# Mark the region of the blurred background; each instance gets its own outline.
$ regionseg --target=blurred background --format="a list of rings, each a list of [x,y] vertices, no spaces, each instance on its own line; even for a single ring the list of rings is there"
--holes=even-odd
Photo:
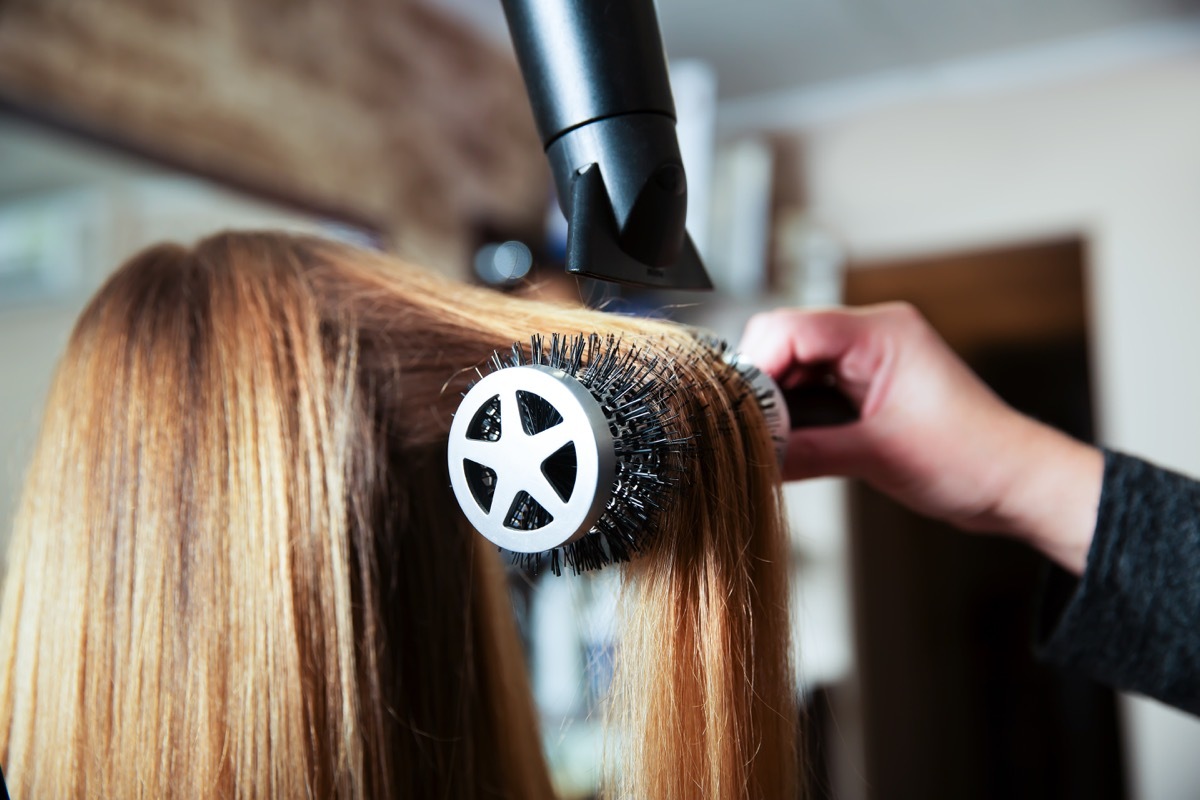
[[[497,0],[215,0],[202,4],[176,0],[0,0],[0,517],[5,535],[51,373],[82,303],[125,257],[148,243],[242,226],[308,230],[385,249],[467,280],[682,318],[735,338],[748,314],[763,307],[905,300],[915,303],[976,370],[1013,404],[1070,432],[1200,477],[1200,3],[1168,0],[658,0],[690,187],[689,227],[719,288],[707,296],[619,291],[562,276],[565,233]],[[951,533],[858,485],[826,479],[790,487],[798,661],[814,798],[1200,798],[1200,722],[1150,701],[1121,696],[1034,661],[1030,645],[1043,563],[1013,544]],[[613,576],[513,581],[550,754],[563,797],[587,797],[596,790],[600,724],[596,706],[606,686],[615,588]]]

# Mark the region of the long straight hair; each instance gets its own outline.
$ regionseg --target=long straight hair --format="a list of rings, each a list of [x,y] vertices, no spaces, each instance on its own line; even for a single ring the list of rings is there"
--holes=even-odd
[[[533,332],[616,334],[652,353],[699,352],[691,334],[675,326],[535,303],[449,282],[380,255],[320,240],[269,233],[229,233],[186,248],[168,245],[145,251],[118,270],[82,313],[57,373],[15,524],[0,611],[0,759],[18,796],[429,797],[548,797],[552,795],[503,572],[493,548],[469,530],[451,496],[444,454],[449,423],[468,369]],[[701,355],[680,360],[679,434],[701,443],[645,554],[626,568],[627,586],[612,715],[622,748],[607,790],[622,797],[789,797],[796,788],[795,707],[787,647],[786,572],[777,472],[761,412],[721,360]]]

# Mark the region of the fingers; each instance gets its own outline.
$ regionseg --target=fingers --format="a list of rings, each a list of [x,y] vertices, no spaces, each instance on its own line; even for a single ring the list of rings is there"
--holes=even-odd
[[[860,422],[832,427],[814,427],[792,432],[782,476],[789,480],[825,475],[864,476],[877,459],[877,415],[883,408],[892,385],[897,339],[912,338],[915,313],[910,307],[891,304],[854,310],[838,309],[811,311],[784,309],[755,315],[747,325],[740,349],[743,357],[773,377],[785,390],[829,370],[836,380],[838,389],[860,408]]]
[[[777,380],[783,376],[790,365],[792,348],[787,335],[781,330],[782,324],[780,311],[756,313],[747,323],[738,347],[741,357]]]
[[[777,379],[787,374],[794,365],[839,361],[861,341],[868,328],[863,315],[843,310],[813,311],[807,312],[790,309],[782,309],[755,315],[747,324],[739,349],[746,359]]]
[[[786,457],[782,469],[782,477],[785,481],[827,476],[861,477],[861,468],[868,461],[869,453],[864,442],[864,435],[858,425],[830,428],[810,428],[793,432],[789,438]]]
[[[785,389],[803,382],[812,375],[811,366],[819,364],[832,365],[838,388],[865,413],[869,412],[873,386],[878,390],[886,373],[891,351],[892,330],[903,317],[902,310],[887,305],[856,310],[835,309],[819,311],[779,310],[757,315],[749,321],[741,346],[743,356],[771,376]]]

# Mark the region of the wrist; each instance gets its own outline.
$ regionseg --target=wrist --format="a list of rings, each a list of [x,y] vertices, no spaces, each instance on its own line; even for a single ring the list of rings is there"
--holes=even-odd
[[[1098,448],[1078,441],[1056,430],[1030,419],[1022,417],[1023,429],[1012,441],[1016,457],[1012,459],[1012,472],[1008,486],[997,506],[1001,532],[1026,542],[1077,576],[1083,572],[1095,529],[1104,470],[1104,455]]]

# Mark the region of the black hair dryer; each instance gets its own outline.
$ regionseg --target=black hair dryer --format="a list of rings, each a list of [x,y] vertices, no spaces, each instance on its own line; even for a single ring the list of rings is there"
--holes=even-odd
[[[675,113],[664,50],[652,0],[501,0],[541,138],[552,169],[562,210],[568,220],[567,271],[614,282],[669,289],[712,289],[712,285],[693,243],[686,232],[687,184],[675,130]]]

